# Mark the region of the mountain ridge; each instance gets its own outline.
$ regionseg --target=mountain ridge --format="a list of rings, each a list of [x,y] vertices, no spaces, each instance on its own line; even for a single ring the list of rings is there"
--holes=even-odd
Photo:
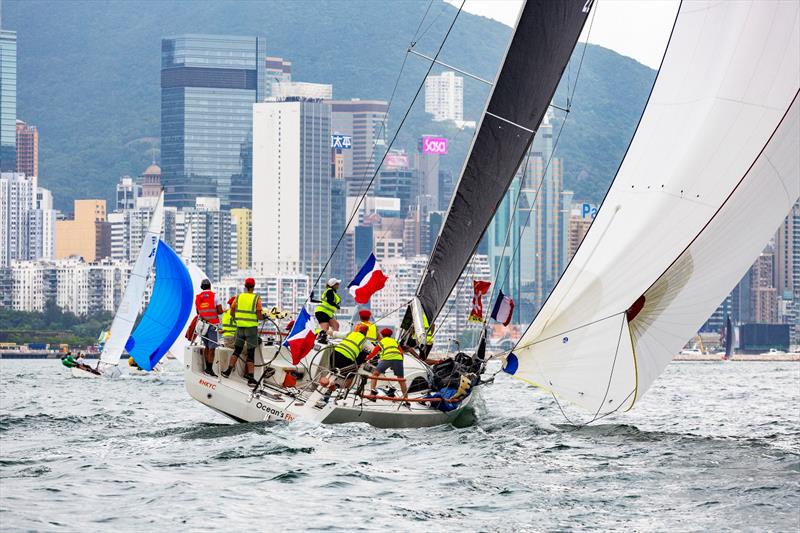
[[[359,0],[344,3],[328,0],[300,3],[284,0],[269,2],[214,0],[149,2],[140,0],[123,2],[4,0],[3,26],[18,32],[18,118],[40,127],[40,183],[54,192],[57,208],[70,212],[73,198],[96,196],[111,200],[120,175],[137,175],[151,163],[160,133],[160,42],[163,37],[178,33],[259,34],[267,38],[267,53],[293,61],[293,80],[334,84],[334,98],[388,99],[402,64],[403,70],[388,121],[391,134],[427,70],[426,60],[404,53],[417,28],[415,49],[432,55],[458,9],[443,2],[431,4],[426,18],[420,23],[429,4],[425,0],[380,4]],[[575,191],[576,199],[600,201],[630,140],[656,71],[602,47],[587,45],[572,109],[556,155],[565,161],[565,186]],[[512,29],[488,18],[461,12],[439,58],[484,78],[493,79]],[[438,133],[451,137],[451,151],[441,166],[459,174],[473,132],[433,121],[424,113],[424,96],[416,102],[396,147],[411,149],[421,133]],[[489,89],[484,84],[467,78],[464,84],[464,119],[478,121]],[[578,44],[570,70],[575,74],[584,45]],[[555,101],[563,101],[564,86],[558,90]]]

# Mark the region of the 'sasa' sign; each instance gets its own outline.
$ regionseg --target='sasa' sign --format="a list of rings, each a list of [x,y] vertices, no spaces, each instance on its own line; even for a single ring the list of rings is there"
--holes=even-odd
[[[428,154],[443,155],[448,153],[448,139],[444,138],[428,136],[423,136],[422,148],[423,153]]]

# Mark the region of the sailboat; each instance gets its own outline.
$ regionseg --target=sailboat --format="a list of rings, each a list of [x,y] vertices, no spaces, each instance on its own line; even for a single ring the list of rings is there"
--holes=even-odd
[[[680,349],[734,287],[800,196],[800,118],[797,99],[800,88],[800,2],[768,1],[717,2],[707,1],[682,2],[656,81],[632,141],[592,225],[576,253],[532,323],[511,352],[503,357],[506,372],[588,412],[593,420],[633,408]]]
[[[494,355],[507,373],[588,411],[592,421],[633,407],[688,338],[692,336],[742,276],[800,194],[800,117],[797,103],[800,86],[800,3],[772,1],[720,2],[708,0],[681,4],[659,73],[633,139],[589,232],[530,326],[510,352]],[[528,2],[524,5],[428,265],[409,309],[416,338],[424,338],[428,323],[433,324],[466,267],[534,137],[586,19],[591,2]],[[326,377],[325,351],[319,352],[305,365],[291,365],[284,350],[273,345],[260,348],[256,363],[276,370],[251,391],[242,380],[213,379],[203,374],[202,351],[193,347],[186,360],[186,386],[192,398],[238,421],[307,419],[325,423],[361,421],[380,427],[419,427],[452,422],[474,395],[469,395],[448,414],[423,404],[406,410],[391,402],[368,403],[359,389],[352,389],[320,408],[320,376]],[[486,362],[485,338],[474,355],[458,354],[453,362],[456,371],[481,372]],[[418,377],[425,388],[433,387],[428,366],[405,359],[406,375],[412,390]]]
[[[590,2],[582,0],[556,2],[529,1],[522,7],[512,36],[497,75],[481,122],[449,211],[448,219],[430,261],[438,267],[435,276],[432,270],[422,296],[427,316],[435,318],[462,272],[490,221],[546,112],[588,16]],[[406,356],[404,360],[405,379],[410,390],[408,399],[383,395],[376,398],[364,393],[364,384],[369,374],[363,371],[355,373],[352,387],[340,389],[330,402],[321,402],[326,391],[323,383],[332,378],[330,368],[331,349],[323,349],[294,365],[286,347],[267,341],[256,350],[256,378],[260,385],[250,390],[238,369],[231,379],[211,377],[203,372],[202,347],[191,346],[187,349],[185,380],[187,391],[197,401],[235,420],[242,422],[303,419],[325,423],[365,422],[378,427],[394,428],[430,426],[451,423],[470,406],[475,394],[466,394],[457,400],[430,399],[442,386],[434,370],[414,357]],[[468,390],[478,384],[472,364],[457,366],[452,362],[444,377],[449,383]],[[230,351],[220,347],[216,351],[216,372],[226,369]],[[382,379],[387,388],[397,384]],[[411,407],[401,405],[407,399]],[[264,375],[267,366],[273,371]]]
[[[121,376],[120,359],[125,351],[134,359],[139,368],[145,371],[152,371],[175,340],[182,332],[191,311],[193,290],[189,273],[183,262],[171,248],[159,238],[163,223],[163,192],[159,197],[122,299],[114,318],[95,372],[76,367],[71,369],[73,376],[94,378],[103,377],[115,378]],[[147,281],[155,265],[157,273],[150,301],[137,325],[136,320],[144,298]]]

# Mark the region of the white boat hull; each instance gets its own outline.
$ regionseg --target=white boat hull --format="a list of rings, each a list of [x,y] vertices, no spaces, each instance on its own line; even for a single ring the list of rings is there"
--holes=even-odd
[[[476,392],[472,393],[452,411],[444,412],[431,406],[413,402],[410,407],[405,407],[396,401],[378,399],[374,402],[360,398],[352,393],[337,400],[335,394],[326,405],[317,404],[324,396],[324,388],[314,385],[309,378],[297,386],[306,392],[281,387],[285,374],[284,368],[293,367],[280,352],[271,365],[277,370],[272,377],[264,380],[265,387],[255,393],[240,375],[240,368],[228,378],[220,377],[220,361],[225,369],[231,350],[218,347],[214,368],[219,377],[211,377],[203,372],[202,353],[200,348],[191,346],[186,349],[185,370],[185,382],[187,390],[194,399],[214,410],[239,422],[285,421],[289,422],[299,419],[320,423],[331,424],[362,422],[381,428],[418,428],[452,423],[469,407]],[[406,378],[410,381],[414,376],[414,370],[421,369],[424,376],[425,371],[421,363],[407,362]],[[269,354],[268,360],[276,355],[277,347],[264,346],[265,352]],[[256,363],[262,364],[263,359],[257,350]],[[305,375],[317,369],[313,367],[305,369]]]

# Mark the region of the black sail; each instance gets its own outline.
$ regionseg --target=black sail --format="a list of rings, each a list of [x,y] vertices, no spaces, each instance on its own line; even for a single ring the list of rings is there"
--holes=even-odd
[[[449,209],[418,292],[418,297],[427,316],[433,320],[438,315],[478,245],[506,192],[546,112],[586,21],[591,0],[528,0],[523,8],[490,97]]]

